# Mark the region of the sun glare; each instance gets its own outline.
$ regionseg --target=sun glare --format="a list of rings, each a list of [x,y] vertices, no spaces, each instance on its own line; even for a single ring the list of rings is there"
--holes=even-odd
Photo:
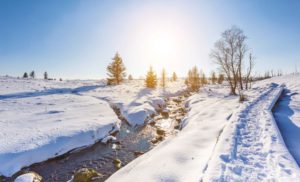
[[[160,58],[166,58],[171,55],[175,48],[174,39],[166,32],[160,32],[156,34],[155,34],[151,43],[151,48],[155,57]]]
[[[156,32],[152,32],[148,34],[148,39],[146,42],[146,46],[145,48],[148,54],[148,57],[152,58],[151,59],[151,64],[156,67],[160,68],[168,66],[170,67],[170,65],[174,59],[175,54],[177,51],[179,46],[179,42],[178,38],[179,37],[174,35],[174,32],[168,31],[167,29],[165,30],[160,30]]]

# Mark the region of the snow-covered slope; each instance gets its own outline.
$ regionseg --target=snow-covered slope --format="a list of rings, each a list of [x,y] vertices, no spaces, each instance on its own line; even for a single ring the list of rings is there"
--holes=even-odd
[[[132,125],[139,124],[144,124],[145,119],[156,112],[155,108],[164,104],[163,95],[170,95],[178,93],[184,89],[183,82],[176,82],[171,85],[165,90],[160,89],[152,90],[145,89],[144,84],[142,80],[136,80],[117,86],[105,86],[105,82],[92,80],[82,81],[77,80],[67,81],[52,81],[10,78],[11,77],[0,77],[0,126],[1,130],[0,135],[0,175],[10,176],[25,166],[57,156],[79,147],[90,145],[105,137],[118,128],[120,121],[111,106],[118,107],[123,115]]]
[[[223,181],[296,181],[300,179],[300,171],[294,159],[290,154],[282,138],[272,114],[271,110],[279,97],[283,89],[281,84],[290,81],[289,86],[294,85],[300,80],[300,76],[292,79],[290,75],[286,77],[274,78],[256,83],[253,88],[245,93],[248,97],[249,101],[245,102],[238,107],[237,98],[228,97],[224,97],[224,90],[220,89],[201,92],[193,96],[189,100],[189,104],[190,110],[187,117],[184,121],[185,128],[176,137],[168,139],[152,150],[123,168],[110,177],[107,181],[117,181],[121,179],[125,181]],[[300,113],[295,107],[294,111]],[[234,113],[231,117],[229,113]],[[294,102],[296,106],[298,102]]]
[[[258,97],[244,105],[232,118],[230,122],[225,128],[223,132],[212,156],[212,160],[208,164],[208,168],[202,181],[278,181],[291,181],[299,179],[300,175],[298,166],[286,148],[273,117],[271,110],[280,95],[282,91],[282,87],[277,84],[270,84]]]
[[[277,82],[285,83],[285,88],[284,93],[277,106],[274,112],[274,115],[287,147],[299,165],[300,165],[300,144],[299,140],[300,136],[300,75],[291,75],[293,76],[276,78]]]
[[[120,170],[118,171],[107,180],[108,182],[121,180],[125,182],[134,181],[199,181],[212,152],[218,137],[222,129],[235,108],[239,105],[237,97],[227,97],[225,93],[228,93],[222,88],[210,88],[210,90],[202,89],[201,92],[190,97],[188,101],[188,106],[190,110],[183,122],[185,126],[181,132],[176,136],[165,141],[149,152],[138,158]]]

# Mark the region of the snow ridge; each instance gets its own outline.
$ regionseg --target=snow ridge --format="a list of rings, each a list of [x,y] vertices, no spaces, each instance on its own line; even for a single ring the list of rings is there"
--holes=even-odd
[[[272,83],[267,90],[256,99],[242,106],[239,112],[234,115],[228,125],[225,127],[222,135],[213,154],[212,160],[209,162],[207,170],[203,177],[202,181],[271,181],[286,180],[290,181],[299,178],[299,168],[292,157],[287,150],[273,117],[271,110],[281,94],[284,87]]]

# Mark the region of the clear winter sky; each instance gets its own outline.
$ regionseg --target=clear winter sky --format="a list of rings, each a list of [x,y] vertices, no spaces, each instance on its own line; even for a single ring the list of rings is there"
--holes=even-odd
[[[261,72],[272,69],[281,69],[285,72],[293,72],[297,63],[300,71],[300,0],[218,0],[212,1],[188,0],[87,0],[0,0],[0,75],[7,75],[20,76],[26,71],[35,70],[40,78],[44,71],[48,71],[50,77],[75,78],[104,78],[106,74],[106,67],[117,50],[121,54],[128,72],[135,77],[144,76],[150,64],[158,71],[164,66],[169,73],[176,71],[180,76],[184,76],[189,68],[196,65],[207,73],[216,68],[208,56],[215,42],[220,36],[221,32],[233,25],[240,27],[248,37],[248,43],[256,58],[256,71]]]

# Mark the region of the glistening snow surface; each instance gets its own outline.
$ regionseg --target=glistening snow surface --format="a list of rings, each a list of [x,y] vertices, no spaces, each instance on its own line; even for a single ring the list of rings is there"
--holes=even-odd
[[[145,119],[157,111],[154,109],[164,104],[163,95],[169,95],[176,94],[184,89],[183,82],[176,82],[166,90],[158,89],[154,91],[145,88],[142,80],[136,80],[117,86],[105,86],[104,82],[100,81],[82,81],[78,80],[68,81],[59,81],[20,79],[5,77],[0,77],[0,126],[1,130],[0,137],[0,175],[11,176],[23,167],[34,163],[43,161],[65,153],[73,149],[93,144],[100,139],[104,138],[119,127],[120,122],[117,116],[112,109],[111,106],[118,108],[126,119],[133,125],[140,124],[144,124]]]
[[[295,75],[293,76],[277,78],[277,82],[286,84],[283,96],[280,99],[275,111],[274,110],[274,115],[287,147],[299,165],[300,165],[300,144],[299,140],[300,136],[300,84],[299,79],[300,81],[300,75]]]
[[[107,181],[119,181],[121,178],[123,182],[136,181],[199,181],[200,178],[213,150],[218,137],[222,129],[233,111],[239,104],[236,97],[227,96],[228,90],[221,87],[215,86],[209,89],[202,89],[201,92],[190,97],[187,103],[190,110],[183,122],[185,126],[179,134],[173,138],[168,139],[149,152],[138,158],[111,176]]]
[[[186,127],[175,137],[165,141],[151,151],[138,158],[111,176],[107,181],[118,181],[120,178],[123,181],[132,181],[136,180],[149,181],[296,181],[300,179],[300,171],[294,159],[289,152],[281,136],[271,112],[272,108],[282,92],[282,83],[291,82],[287,85],[298,85],[299,75],[291,80],[292,76],[269,79],[258,83],[254,85],[253,89],[247,92],[249,100],[241,105],[238,109],[234,109],[237,105],[237,98],[224,97],[224,91],[220,90],[218,92],[214,90],[208,95],[207,92],[196,94],[189,99],[189,104],[190,110],[187,117],[184,121]],[[295,137],[290,141],[294,141],[298,138],[294,133],[286,136]],[[295,106],[293,112],[299,113]],[[297,101],[293,103],[297,106]],[[234,113],[230,118],[230,113]],[[293,117],[297,118],[297,114]]]

